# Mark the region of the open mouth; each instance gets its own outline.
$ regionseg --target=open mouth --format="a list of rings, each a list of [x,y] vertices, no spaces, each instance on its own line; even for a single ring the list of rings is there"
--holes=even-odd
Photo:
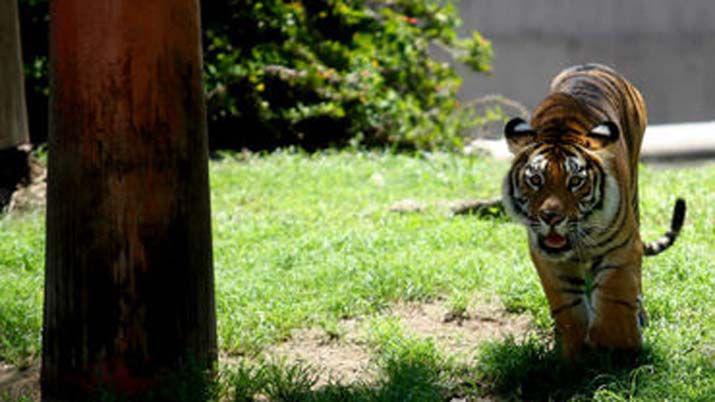
[[[569,242],[567,238],[553,231],[551,231],[548,235],[544,236],[539,236],[539,243],[540,247],[549,253],[560,253],[569,250],[571,247]]]

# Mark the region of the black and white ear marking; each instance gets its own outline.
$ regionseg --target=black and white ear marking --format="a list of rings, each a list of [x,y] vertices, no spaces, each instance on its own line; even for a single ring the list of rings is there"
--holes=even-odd
[[[598,140],[602,146],[606,146],[615,141],[620,137],[620,131],[617,125],[609,120],[598,125],[590,130],[589,135],[591,137]]]
[[[527,144],[532,141],[536,134],[536,133],[529,123],[522,119],[517,117],[510,120],[505,126],[504,133],[511,152],[516,153]]]
[[[601,124],[591,130],[591,134],[594,135],[600,136],[611,137],[611,132],[610,128],[606,125],[605,124]]]
[[[527,134],[532,135],[535,133],[532,127],[524,119],[517,117],[512,119],[506,124],[505,129],[505,134],[507,137],[517,135],[523,135]]]

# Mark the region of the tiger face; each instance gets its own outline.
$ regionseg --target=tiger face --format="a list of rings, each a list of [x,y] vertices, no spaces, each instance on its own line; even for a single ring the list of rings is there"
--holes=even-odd
[[[588,253],[590,238],[594,233],[602,230],[612,221],[617,211],[620,198],[620,191],[604,156],[599,151],[607,145],[603,142],[592,148],[586,142],[566,141],[550,141],[546,138],[539,138],[534,129],[521,119],[515,119],[507,125],[506,134],[516,158],[503,183],[503,200],[507,213],[515,220],[527,226],[532,249],[539,251],[545,258],[557,260],[570,258],[575,254],[580,257]],[[600,125],[592,130],[599,137],[596,141],[608,141],[613,135],[614,126]]]

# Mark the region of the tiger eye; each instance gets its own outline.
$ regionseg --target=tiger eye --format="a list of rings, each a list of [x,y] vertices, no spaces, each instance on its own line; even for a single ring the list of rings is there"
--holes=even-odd
[[[537,188],[541,186],[543,183],[541,176],[537,174],[530,176],[527,179],[530,185]]]
[[[575,176],[570,179],[568,184],[570,189],[574,190],[578,189],[584,182],[584,178],[583,178],[579,176]]]

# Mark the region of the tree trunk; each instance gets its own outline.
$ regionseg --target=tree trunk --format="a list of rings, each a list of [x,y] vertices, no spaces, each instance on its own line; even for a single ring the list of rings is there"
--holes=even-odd
[[[20,31],[17,0],[0,0],[0,61],[0,124],[0,150],[17,147],[24,144],[29,143],[29,138],[25,100],[23,70],[21,54]]]
[[[201,65],[199,0],[64,0],[51,2],[51,84],[46,253],[46,269],[41,382],[43,401],[92,400],[101,389],[129,397],[165,388],[167,378],[184,371],[206,371],[217,359],[208,177],[208,154]]]
[[[28,123],[25,100],[23,70],[21,54],[20,31],[17,0],[0,0],[0,212],[8,204],[18,184],[29,178],[28,147],[22,146],[29,143]]]

